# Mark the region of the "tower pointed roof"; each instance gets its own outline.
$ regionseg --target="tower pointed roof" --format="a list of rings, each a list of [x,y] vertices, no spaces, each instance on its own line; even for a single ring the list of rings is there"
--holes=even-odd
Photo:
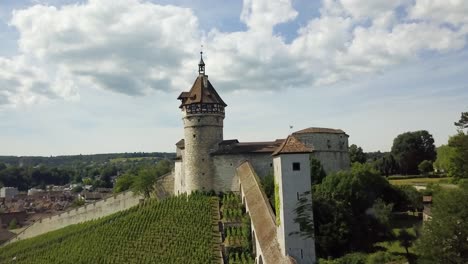
[[[224,107],[228,105],[222,100],[222,99],[214,88],[210,81],[209,81],[204,69],[205,65],[202,56],[202,51],[201,56],[199,64],[199,74],[191,88],[189,92],[182,92],[177,99],[181,100],[181,104],[180,108],[186,105],[195,104],[218,104]]]
[[[198,65],[199,67],[199,73],[200,75],[204,75],[205,73],[205,64],[203,60],[203,53],[201,50],[200,55],[200,61]]]

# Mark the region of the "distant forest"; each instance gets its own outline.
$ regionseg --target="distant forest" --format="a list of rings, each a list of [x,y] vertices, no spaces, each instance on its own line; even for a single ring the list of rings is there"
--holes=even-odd
[[[102,187],[109,188],[113,187],[112,177],[125,173],[135,174],[143,168],[152,168],[162,160],[169,161],[176,157],[174,153],[151,152],[153,153],[135,152],[133,153],[118,153],[86,155],[57,156],[51,157],[29,156],[20,157],[12,156],[0,156],[0,186],[16,187],[21,191],[25,191],[33,187],[37,187],[43,189],[48,185],[62,185],[70,183],[82,183],[86,185],[91,185],[95,188]]]
[[[36,166],[41,165],[53,167],[67,166],[74,165],[78,163],[105,163],[115,159],[150,157],[165,159],[170,159],[175,158],[175,153],[157,152],[134,152],[132,153],[110,153],[106,154],[76,155],[52,156],[48,157],[40,156],[0,156],[0,163],[7,164],[13,166]]]

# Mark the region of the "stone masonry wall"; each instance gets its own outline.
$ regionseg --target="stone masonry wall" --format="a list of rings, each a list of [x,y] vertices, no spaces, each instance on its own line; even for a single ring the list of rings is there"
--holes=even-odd
[[[135,195],[130,190],[107,198],[94,203],[90,204],[52,216],[41,219],[29,226],[15,237],[4,245],[20,240],[33,237],[39,235],[65,227],[69,225],[76,224],[91,220],[110,215],[114,213],[128,209],[139,204],[140,200],[144,198],[139,195]]]
[[[210,152],[214,151],[217,147],[219,142],[223,141],[223,122],[224,116],[219,114],[194,114],[183,117],[184,125],[185,153],[183,162],[185,168],[184,172],[185,176],[185,191],[189,193],[195,190],[204,190],[208,191],[213,189],[212,178],[213,180],[214,167]]]
[[[345,134],[321,133],[310,133],[306,134],[294,134],[298,139],[306,145],[313,148],[313,156],[317,158],[322,164],[327,174],[337,171],[342,170],[348,169],[350,166],[349,154],[348,149],[348,136]]]
[[[236,168],[242,163],[247,160],[250,162],[253,167],[260,177],[264,177],[269,174],[273,170],[272,165],[272,157],[270,153],[263,154],[249,154],[227,155],[217,155],[213,157],[215,170],[214,173],[214,182],[213,189],[218,192],[223,191],[239,191],[239,180],[236,174]]]

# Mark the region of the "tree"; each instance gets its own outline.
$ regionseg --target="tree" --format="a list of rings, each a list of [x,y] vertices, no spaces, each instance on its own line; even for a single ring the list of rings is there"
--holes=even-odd
[[[452,160],[455,154],[456,149],[450,146],[446,145],[441,145],[443,146],[438,147],[436,151],[437,153],[437,158],[433,165],[434,169],[438,172],[440,172],[449,173],[452,169],[453,163],[452,165]]]
[[[460,120],[458,122],[454,122],[454,125],[457,126],[459,131],[463,131],[463,129],[468,128],[468,112],[463,112],[462,111]]]
[[[146,198],[148,198],[153,190],[154,190],[154,186],[156,182],[157,176],[157,175],[154,170],[152,170],[149,168],[144,168],[146,169],[141,169],[134,179],[131,188],[135,193],[143,194]]]
[[[468,186],[461,185],[461,187],[448,190],[442,189],[433,196],[433,203],[431,211],[433,218],[424,224],[420,240],[417,243],[416,248],[420,255],[421,263],[455,263],[457,264],[468,263],[468,245],[467,241],[468,233]]]
[[[434,161],[436,159],[436,155],[434,143],[434,140],[431,134],[425,130],[420,130],[422,131],[408,132],[404,133],[397,136],[394,140],[391,152],[395,157],[398,162],[400,169],[400,173],[405,174],[418,174],[418,165],[424,160]]]
[[[318,184],[322,182],[323,178],[325,178],[326,174],[320,161],[317,159],[311,156],[310,161],[311,177],[311,181],[312,185]]]
[[[420,173],[426,176],[431,172],[433,171],[433,166],[432,162],[428,160],[424,160],[418,165],[418,169]]]
[[[396,196],[393,201],[395,205],[395,209],[399,211],[415,211],[422,210],[423,206],[422,201],[422,194],[414,186],[406,185],[396,186],[394,188],[396,192]]]
[[[365,163],[367,159],[366,154],[364,153],[362,148],[354,144],[352,144],[349,148],[349,152],[351,164],[352,163],[356,162],[361,163]]]
[[[275,206],[275,195],[274,190],[275,186],[274,181],[274,176],[272,172],[271,171],[268,175],[264,176],[261,180],[261,184],[265,193],[267,196],[269,200],[271,207],[272,205],[273,210],[275,209],[274,204]]]
[[[114,188],[114,192],[117,193],[128,190],[132,185],[136,176],[130,173],[125,173],[116,178],[116,182]]]
[[[448,145],[454,149],[453,153],[450,157],[450,161],[451,165],[449,168],[449,176],[459,179],[463,178],[468,179],[468,134],[464,134],[463,132],[459,132],[457,135],[453,136],[449,139],[449,143]]]
[[[8,226],[8,229],[14,229],[18,228],[17,226],[17,222],[16,218],[13,218],[10,222]]]
[[[312,205],[307,199],[299,199],[297,208],[295,221],[301,226],[300,236],[309,237],[315,238],[318,255],[322,257],[332,256],[337,257],[350,250],[367,250],[376,242],[381,240],[389,233],[388,224],[388,214],[391,210],[389,203],[391,196],[392,188],[386,179],[381,176],[370,164],[354,163],[351,170],[334,173],[326,176],[320,184],[313,186],[313,201]],[[310,216],[311,209],[313,213],[313,222]]]
[[[398,171],[398,165],[394,157],[391,153],[386,153],[386,154],[379,158],[373,162],[375,168],[380,171],[380,173],[386,177],[390,176],[392,174],[396,174]]]
[[[400,245],[405,248],[407,255],[409,255],[409,250],[408,250],[411,246],[416,237],[410,233],[405,229],[401,229],[398,234],[397,237],[398,240]]]

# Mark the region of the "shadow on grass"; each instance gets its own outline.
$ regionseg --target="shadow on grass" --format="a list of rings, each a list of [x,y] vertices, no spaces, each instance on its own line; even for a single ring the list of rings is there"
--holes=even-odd
[[[416,264],[417,262],[417,255],[412,253],[407,254],[405,253],[390,252],[392,255],[400,257],[403,257],[407,259],[409,264]]]
[[[392,217],[391,224],[392,228],[413,228],[411,227],[416,226],[421,225],[422,221],[421,217],[413,215],[405,214],[393,214]]]

